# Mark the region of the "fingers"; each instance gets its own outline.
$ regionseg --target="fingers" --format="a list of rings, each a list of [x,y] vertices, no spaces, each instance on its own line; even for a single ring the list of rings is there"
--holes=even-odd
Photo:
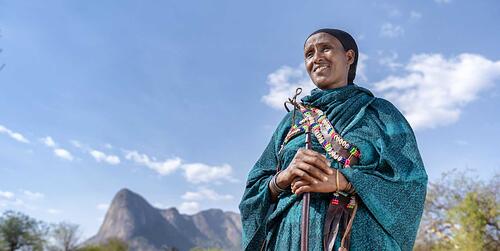
[[[307,164],[303,163],[298,163],[292,171],[292,174],[296,177],[314,184],[318,184],[322,179],[323,181],[323,175],[320,174],[319,175],[317,169],[314,175],[313,173],[315,168]]]
[[[315,167],[319,169],[326,174],[330,174],[329,175],[333,174],[333,170],[330,168],[330,164],[331,164],[329,160],[327,160],[325,156],[315,151],[308,149],[304,149],[302,148],[297,151],[295,158],[297,162],[304,162]]]
[[[310,192],[312,191],[312,187],[309,185],[306,185],[302,186],[297,189],[296,189],[294,193],[297,195],[301,194],[302,193]]]
[[[301,154],[307,155],[312,157],[316,157],[323,160],[326,164],[328,161],[324,155],[320,154],[320,153],[310,149],[302,148],[298,148],[300,149],[296,152],[301,152]]]
[[[298,154],[300,151],[299,158],[300,158],[307,162],[320,168],[326,173],[327,173],[331,172],[330,164],[331,164],[329,160],[327,160],[326,156],[317,152],[313,150],[301,148],[300,150],[299,148]]]
[[[310,176],[319,181],[327,181],[328,179],[327,174],[320,169],[314,166],[304,162],[300,162],[296,164],[296,166],[297,168],[305,172]],[[303,178],[303,176],[298,176],[301,178]]]
[[[299,177],[295,177],[292,182],[291,185],[292,188],[296,182],[301,180],[300,179]]]
[[[309,182],[313,186],[318,184],[321,182],[325,182],[329,180],[328,177],[332,175],[333,171],[330,167],[330,163],[325,156],[315,151],[301,148],[297,152],[294,158],[290,164],[286,169],[286,176],[287,184],[290,185],[297,179],[302,180]]]
[[[296,190],[301,187],[305,185],[309,185],[311,184],[303,180],[297,180],[299,181],[295,181],[291,187],[292,193],[295,193],[295,189]]]

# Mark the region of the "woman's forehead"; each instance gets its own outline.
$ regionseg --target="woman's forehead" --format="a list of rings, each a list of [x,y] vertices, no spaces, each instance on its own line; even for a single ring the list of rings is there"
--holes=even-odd
[[[327,33],[321,32],[319,33],[317,33],[309,37],[306,41],[304,48],[306,48],[315,44],[326,43],[332,43],[338,46],[338,45],[342,45],[340,41],[335,37]]]

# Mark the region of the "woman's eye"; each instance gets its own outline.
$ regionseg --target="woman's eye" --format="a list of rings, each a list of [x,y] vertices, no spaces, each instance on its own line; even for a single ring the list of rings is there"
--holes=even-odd
[[[306,58],[311,58],[313,54],[313,53],[310,52],[306,54]]]

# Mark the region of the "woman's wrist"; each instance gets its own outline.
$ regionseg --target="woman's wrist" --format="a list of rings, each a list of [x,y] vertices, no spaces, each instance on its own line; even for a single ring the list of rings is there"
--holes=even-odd
[[[334,192],[336,191],[349,192],[354,189],[352,186],[352,185],[345,177],[340,170],[336,169],[334,175]]]
[[[272,202],[275,202],[280,194],[284,192],[285,192],[288,187],[282,187],[277,184],[277,179],[281,172],[282,171],[278,171],[275,175],[272,176],[269,182],[268,187],[271,193],[271,198]]]
[[[346,186],[344,190],[344,192],[346,192],[348,194],[354,194],[355,192],[354,186],[351,184],[353,183],[347,182]]]
[[[287,189],[290,185],[285,178],[286,177],[286,173],[283,172],[285,171],[280,171],[276,174],[275,178],[276,184],[279,188],[283,189]]]

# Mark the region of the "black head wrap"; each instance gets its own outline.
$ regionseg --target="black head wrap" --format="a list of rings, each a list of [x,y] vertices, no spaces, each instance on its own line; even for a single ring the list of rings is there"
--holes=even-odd
[[[353,83],[354,79],[356,75],[356,70],[359,54],[357,45],[353,37],[348,33],[344,31],[337,29],[333,29],[323,28],[325,29],[320,29],[316,31],[315,31],[308,36],[306,40],[313,35],[319,33],[326,33],[331,35],[338,39],[344,48],[345,52],[352,49],[353,50],[355,54],[354,61],[350,66],[348,74],[348,83]]]

